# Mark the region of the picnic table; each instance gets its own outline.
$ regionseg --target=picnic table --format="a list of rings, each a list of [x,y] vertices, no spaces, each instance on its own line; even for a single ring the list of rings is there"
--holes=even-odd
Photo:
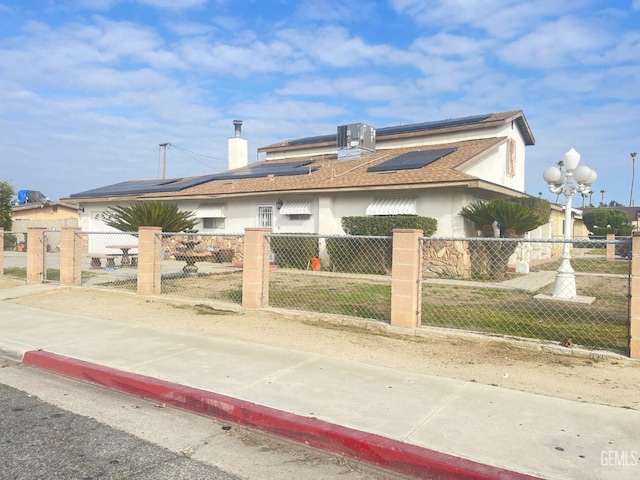
[[[128,252],[132,249],[137,249],[139,245],[132,245],[129,244],[125,245],[108,245],[104,248],[113,249],[117,249],[121,250],[122,254],[120,265],[123,266],[136,266],[137,262],[137,255],[132,255]]]

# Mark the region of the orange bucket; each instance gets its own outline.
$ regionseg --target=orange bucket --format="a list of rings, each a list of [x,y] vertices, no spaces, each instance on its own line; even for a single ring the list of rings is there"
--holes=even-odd
[[[310,264],[311,270],[315,271],[319,271],[321,268],[321,262],[320,258],[311,258],[310,260]]]

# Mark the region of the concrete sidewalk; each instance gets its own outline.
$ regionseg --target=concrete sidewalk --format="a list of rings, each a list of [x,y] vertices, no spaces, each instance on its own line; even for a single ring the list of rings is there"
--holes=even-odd
[[[420,478],[520,478],[579,479],[640,479],[640,411],[576,402],[483,385],[239,341],[226,340],[31,308],[0,300],[0,354],[31,365],[165,403],[247,425]],[[0,298],[10,298],[48,286],[28,286],[0,291]]]

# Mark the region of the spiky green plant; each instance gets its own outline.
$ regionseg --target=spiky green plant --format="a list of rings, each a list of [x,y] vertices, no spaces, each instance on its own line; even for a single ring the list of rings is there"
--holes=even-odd
[[[153,201],[145,202],[138,201],[124,206],[118,206],[110,207],[107,211],[107,217],[106,224],[121,231],[131,232],[136,231],[142,226],[148,226],[161,227],[163,232],[179,232],[193,228],[199,222],[192,212],[179,211],[177,204],[170,202]]]
[[[517,238],[543,224],[539,216],[528,206],[523,204],[502,199],[496,202],[494,209],[494,217],[498,224],[504,238]]]
[[[494,237],[493,228],[495,202],[481,201],[477,201],[462,208],[460,215],[461,215],[471,221],[473,221],[477,229],[481,230],[483,237]]]

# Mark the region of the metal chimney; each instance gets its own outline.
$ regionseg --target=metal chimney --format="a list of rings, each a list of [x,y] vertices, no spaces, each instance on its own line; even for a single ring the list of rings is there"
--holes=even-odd
[[[242,120],[235,120],[234,119],[233,124],[235,128],[235,137],[241,137],[241,132]]]

